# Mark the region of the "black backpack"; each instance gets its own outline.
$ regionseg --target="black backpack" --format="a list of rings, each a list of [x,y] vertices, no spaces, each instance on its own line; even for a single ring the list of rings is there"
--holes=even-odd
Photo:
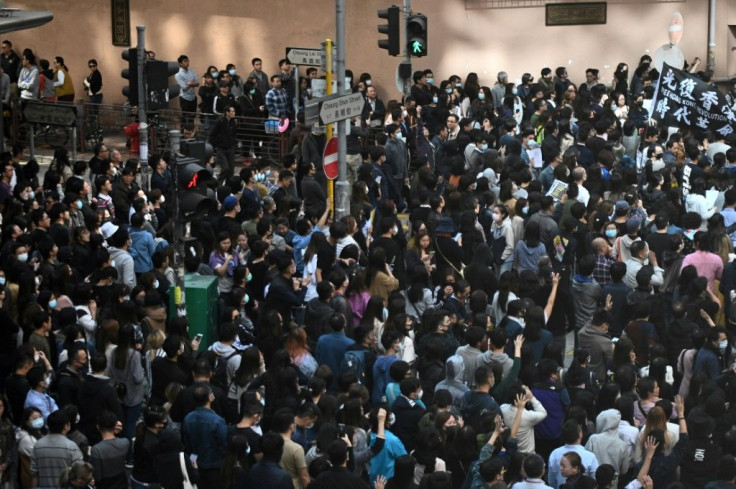
[[[227,392],[230,386],[230,382],[228,380],[227,367],[230,359],[240,353],[237,349],[234,352],[227,356],[218,355],[216,361],[213,375],[210,381],[211,385],[219,387]]]

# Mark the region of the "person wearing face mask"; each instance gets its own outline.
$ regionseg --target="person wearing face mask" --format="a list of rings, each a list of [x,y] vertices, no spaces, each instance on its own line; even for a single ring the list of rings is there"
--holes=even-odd
[[[720,326],[710,328],[707,334],[706,340],[703,345],[698,351],[693,368],[693,378],[702,373],[710,380],[715,382],[719,382],[728,368],[731,357],[731,348],[726,329]]]
[[[373,86],[367,86],[365,92],[365,102],[361,116],[361,120],[366,121],[366,123],[372,127],[380,127],[386,115],[386,108],[384,102],[379,98],[377,96],[376,88]]]
[[[369,419],[371,426],[370,445],[372,450],[375,455],[370,464],[370,480],[374,481],[381,477],[385,480],[391,479],[394,475],[394,468],[397,459],[407,454],[406,449],[401,441],[395,434],[388,430],[395,423],[395,415],[388,412],[385,405],[372,409],[369,415]],[[383,449],[377,448],[382,445]]]
[[[246,117],[253,117],[261,119],[265,119],[268,114],[263,96],[258,90],[256,83],[248,79],[243,86],[242,93],[236,100],[240,106],[241,113]]]
[[[184,349],[182,338],[177,335],[171,335],[166,337],[163,344],[163,350],[166,355],[165,357],[156,357],[151,364],[152,381],[151,398],[151,404],[163,405],[167,401],[165,392],[166,388],[170,383],[175,382],[185,385],[189,384],[191,380],[191,374],[183,368],[179,361],[180,356],[184,353]]]
[[[83,375],[87,372],[88,362],[88,354],[84,344],[77,344],[68,354],[68,361],[66,367],[59,371],[57,385],[56,389],[58,402],[62,409],[69,405],[78,403],[78,393],[81,383]]]
[[[498,266],[498,274],[499,276],[504,272],[511,269],[513,264],[513,252],[515,245],[514,235],[508,208],[504,205],[496,205],[493,210],[493,223],[491,226],[492,242],[491,247],[493,252],[495,264]]]
[[[57,411],[59,408],[55,400],[47,392],[52,381],[52,376],[39,367],[35,367],[30,370],[26,376],[31,388],[26,397],[24,405],[24,409],[33,408],[38,409],[41,413],[45,422],[51,413]]]
[[[488,148],[488,143],[479,129],[473,129],[470,134],[470,138],[472,143],[467,145],[464,151],[465,163],[465,170],[473,174],[476,174],[482,170],[484,161],[483,155]]]
[[[44,434],[44,420],[39,410],[35,408],[28,408],[22,412],[22,416],[19,419],[19,430],[17,434],[17,445],[20,467],[20,477],[21,487],[31,487],[30,462],[34,447],[38,440],[42,438]]]
[[[630,107],[629,110],[628,120],[632,121],[638,129],[645,127],[646,123],[650,116],[648,110],[644,106],[644,93],[641,92],[634,95],[633,102]]]
[[[315,404],[307,402],[300,405],[297,409],[293,419],[295,427],[290,439],[301,446],[307,452],[316,438],[316,431],[314,428],[315,423],[318,419],[319,415]]]
[[[426,409],[420,400],[423,394],[420,380],[413,377],[402,380],[400,384],[401,394],[392,405],[392,413],[395,417],[392,430],[403,444],[408,451],[412,451],[415,445],[414,441],[414,437],[418,430],[419,425],[419,421],[426,411]]]
[[[427,77],[424,71],[419,70],[413,73],[412,77],[414,84],[411,88],[411,95],[419,106],[429,105],[432,99],[432,95],[430,91]]]
[[[114,413],[107,411],[101,414],[98,423],[99,428],[102,438],[100,442],[91,447],[90,458],[96,477],[96,487],[103,489],[123,489],[128,487],[128,481],[125,466],[130,449],[130,440],[116,437],[116,429],[119,424],[119,420]]]
[[[231,94],[237,99],[243,95],[244,91],[243,81],[241,77],[237,74],[237,70],[234,64],[231,63],[226,65],[226,70],[230,76],[231,84]]]
[[[477,95],[472,102],[469,109],[468,116],[476,120],[481,120],[481,118],[488,116],[488,114],[492,113],[493,107],[492,108],[493,98],[491,89],[486,86],[479,87]]]
[[[386,157],[386,160],[383,167],[389,182],[389,195],[395,201],[397,209],[400,213],[407,206],[403,198],[403,187],[409,184],[409,178],[407,156],[407,146],[401,128],[396,124],[389,124],[386,128],[386,132],[388,136],[384,149]]]

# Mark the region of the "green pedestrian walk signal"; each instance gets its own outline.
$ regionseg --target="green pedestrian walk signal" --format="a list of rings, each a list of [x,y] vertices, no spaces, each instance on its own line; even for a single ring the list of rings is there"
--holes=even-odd
[[[416,14],[408,17],[406,26],[407,34],[407,50],[411,57],[422,57],[428,55],[427,44],[427,16],[420,14]]]

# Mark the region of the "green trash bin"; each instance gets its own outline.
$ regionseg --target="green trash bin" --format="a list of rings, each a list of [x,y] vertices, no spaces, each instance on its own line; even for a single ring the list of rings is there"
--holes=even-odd
[[[185,275],[185,299],[190,338],[193,339],[198,333],[203,335],[199,352],[204,351],[217,340],[217,278],[213,276],[193,275]],[[177,317],[177,307],[171,300],[170,317]],[[175,297],[174,286],[171,287],[170,297]]]

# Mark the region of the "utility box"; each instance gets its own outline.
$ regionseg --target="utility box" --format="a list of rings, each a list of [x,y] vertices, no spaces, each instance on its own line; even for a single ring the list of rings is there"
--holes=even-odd
[[[192,340],[198,333],[203,335],[199,352],[204,351],[217,340],[217,299],[218,295],[217,288],[218,282],[216,276],[190,275],[185,275],[185,296],[187,315],[189,326],[189,336]],[[176,317],[177,308],[172,299],[170,309],[170,317]],[[174,297],[173,286],[169,297]]]

